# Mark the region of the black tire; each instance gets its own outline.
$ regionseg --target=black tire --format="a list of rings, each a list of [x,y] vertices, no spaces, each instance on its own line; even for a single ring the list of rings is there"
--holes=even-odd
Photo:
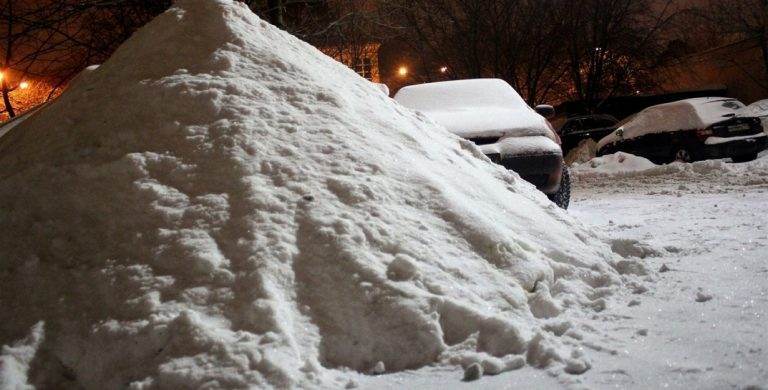
[[[756,153],[752,153],[738,156],[733,156],[731,160],[735,163],[740,163],[752,161],[756,159],[758,155],[757,151]]]
[[[570,201],[571,185],[570,175],[567,167],[563,164],[562,173],[560,187],[557,192],[552,193],[547,195],[552,202],[563,209],[567,209]]]
[[[694,161],[694,157],[689,148],[681,147],[673,148],[674,152],[672,158],[672,162],[679,162],[690,163]]]

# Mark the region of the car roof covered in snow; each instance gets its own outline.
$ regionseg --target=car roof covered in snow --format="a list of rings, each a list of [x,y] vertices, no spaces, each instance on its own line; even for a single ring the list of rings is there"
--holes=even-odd
[[[421,84],[404,87],[393,98],[404,106],[422,112],[455,134],[464,137],[471,137],[503,135],[513,132],[517,135],[551,135],[545,119],[534,111],[508,83],[499,79],[469,79]]]
[[[623,139],[631,139],[650,134],[687,130],[702,129],[735,116],[739,111],[745,107],[743,103],[733,98],[719,97],[701,97],[688,99],[652,106],[645,109],[636,114],[629,117],[620,123],[617,130],[600,140],[598,149]],[[619,136],[620,131],[623,135]]]

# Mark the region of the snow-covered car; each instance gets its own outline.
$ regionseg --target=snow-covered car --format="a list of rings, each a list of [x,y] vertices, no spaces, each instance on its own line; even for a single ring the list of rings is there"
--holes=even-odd
[[[755,102],[740,110],[739,111],[738,116],[747,117],[757,117],[761,119],[762,125],[765,132],[768,133],[768,99],[764,99]]]
[[[653,106],[631,116],[620,123],[615,131],[598,141],[598,155],[611,154],[620,151],[644,157],[656,163],[666,163],[674,161],[688,162],[707,159],[731,158],[735,162],[749,161],[755,159],[760,151],[766,149],[766,134],[763,130],[760,119],[755,117],[737,115],[745,104],[731,98],[715,97],[689,99]]]
[[[560,207],[567,208],[570,198],[570,178],[564,163],[559,138],[543,115],[552,115],[554,111],[551,106],[540,106],[533,110],[508,83],[499,79],[471,79],[430,83],[408,86],[399,90],[394,99],[404,106],[423,113],[455,134],[473,142],[494,162],[516,172],[524,179],[533,184]]]

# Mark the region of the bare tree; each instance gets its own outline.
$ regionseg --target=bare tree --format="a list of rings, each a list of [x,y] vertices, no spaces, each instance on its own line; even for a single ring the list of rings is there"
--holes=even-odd
[[[71,31],[75,34],[70,23],[80,10],[76,3],[59,0],[41,0],[25,2],[10,0],[3,0],[0,4],[0,41],[2,81],[0,86],[4,108],[2,112],[10,117],[16,116],[17,112],[13,103],[25,102],[29,99],[14,99],[23,90],[34,89],[23,93],[24,97],[28,97],[40,92],[39,88],[55,89],[61,76],[70,77],[79,66],[71,61],[73,51],[77,50],[74,43],[62,32]],[[48,81],[41,84],[41,80]],[[40,95],[52,95],[49,93]]]
[[[554,93],[564,74],[564,53],[560,39],[563,28],[560,1],[550,0],[422,0],[397,2],[405,26],[408,30],[408,40],[425,68],[425,76],[429,79],[446,77],[435,72],[446,72],[450,77],[463,78],[492,77],[503,78],[515,87],[531,105],[548,100]]]
[[[569,92],[571,98],[582,102],[586,111],[595,111],[608,98],[618,93],[629,94],[653,84],[653,78],[650,73],[658,65],[663,47],[660,42],[660,33],[670,20],[669,0],[661,10],[655,11],[648,0],[572,0],[567,2],[567,38],[565,42],[568,52],[569,73],[571,84]]]
[[[698,16],[707,21],[713,35],[732,40],[745,39],[755,39],[761,51],[764,76],[768,81],[768,0],[730,0],[726,2],[722,1],[709,0],[705,7],[698,9]]]

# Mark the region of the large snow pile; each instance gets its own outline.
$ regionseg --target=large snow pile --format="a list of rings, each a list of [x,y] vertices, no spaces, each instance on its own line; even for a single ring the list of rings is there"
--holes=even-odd
[[[490,163],[472,144],[457,138],[424,117],[398,106],[370,83],[318,51],[258,19],[242,4],[229,1],[185,0],[132,36],[105,64],[82,77],[56,101],[32,115],[0,139],[0,346],[0,384],[95,388],[210,388],[339,386],[347,384],[346,367],[363,373],[400,370],[432,364],[481,364],[487,374],[528,364],[576,374],[589,368],[568,313],[602,310],[625,265],[601,240],[512,173]]]

